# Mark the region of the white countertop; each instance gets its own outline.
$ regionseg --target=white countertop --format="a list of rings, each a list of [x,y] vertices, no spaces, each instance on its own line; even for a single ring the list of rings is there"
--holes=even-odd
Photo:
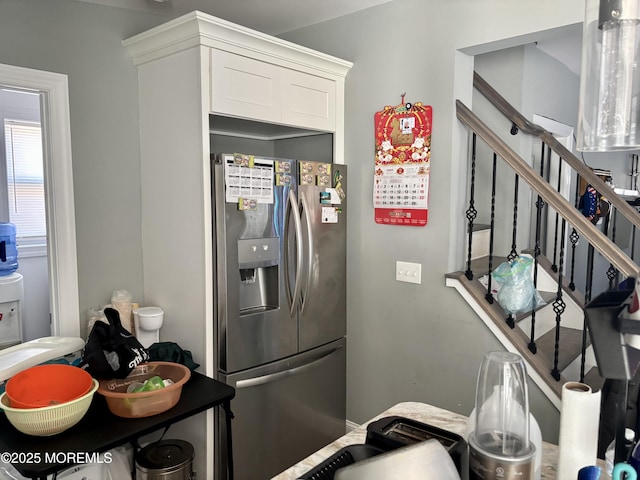
[[[369,422],[388,416],[399,416],[406,417],[453,432],[464,437],[468,417],[426,404],[417,402],[404,402],[393,406],[359,427],[328,445],[276,476],[271,480],[294,480],[308,471],[342,448],[348,445],[365,443],[366,433],[366,427]],[[556,480],[556,469],[558,454],[558,447],[543,441],[541,480]]]

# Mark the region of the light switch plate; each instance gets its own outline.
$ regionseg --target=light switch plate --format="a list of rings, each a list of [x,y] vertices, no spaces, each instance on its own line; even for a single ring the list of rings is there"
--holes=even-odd
[[[414,263],[398,261],[396,263],[396,280],[398,281],[410,283],[421,284],[421,264],[418,263]]]

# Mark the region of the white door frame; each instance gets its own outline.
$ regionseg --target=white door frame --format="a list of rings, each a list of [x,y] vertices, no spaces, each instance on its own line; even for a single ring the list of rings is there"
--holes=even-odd
[[[41,115],[43,139],[44,180],[45,184],[49,282],[50,286],[51,332],[55,336],[80,337],[74,200],[68,89],[68,80],[66,75],[0,64],[0,85],[29,89],[41,93]]]

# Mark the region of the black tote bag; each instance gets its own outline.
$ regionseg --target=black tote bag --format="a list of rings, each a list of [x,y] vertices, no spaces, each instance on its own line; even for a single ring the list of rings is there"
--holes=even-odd
[[[83,350],[80,367],[86,370],[95,378],[102,379],[125,378],[136,366],[149,360],[149,354],[136,337],[124,328],[121,323],[118,311],[112,308],[106,308],[104,312],[109,324],[99,321],[94,324]]]

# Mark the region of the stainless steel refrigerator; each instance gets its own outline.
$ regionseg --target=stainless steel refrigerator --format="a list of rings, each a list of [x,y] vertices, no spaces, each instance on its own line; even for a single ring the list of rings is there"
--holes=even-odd
[[[238,154],[217,155],[213,166],[215,269],[215,338],[218,379],[237,388],[231,408],[235,417],[232,423],[234,472],[236,480],[262,480],[270,478],[345,433],[346,389],[346,267],[347,173],[344,165],[269,158]],[[219,478],[226,478],[224,422],[217,421],[216,460]]]

